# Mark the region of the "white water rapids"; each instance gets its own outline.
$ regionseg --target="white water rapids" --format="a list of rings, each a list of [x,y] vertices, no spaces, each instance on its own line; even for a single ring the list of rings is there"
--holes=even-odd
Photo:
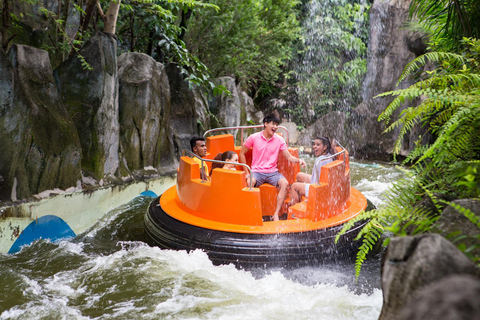
[[[0,319],[333,319],[377,319],[382,306],[382,294],[379,285],[379,262],[376,257],[365,265],[359,280],[355,281],[353,265],[336,265],[285,270],[281,269],[249,271],[239,270],[231,265],[214,266],[203,251],[190,252],[164,250],[149,246],[142,241],[143,231],[142,226],[144,213],[152,198],[139,197],[110,212],[90,231],[73,239],[52,243],[44,240],[38,241],[14,255],[0,255]],[[402,174],[390,166],[371,163],[353,163],[352,167],[352,185],[361,191],[378,206],[382,202],[381,193]]]

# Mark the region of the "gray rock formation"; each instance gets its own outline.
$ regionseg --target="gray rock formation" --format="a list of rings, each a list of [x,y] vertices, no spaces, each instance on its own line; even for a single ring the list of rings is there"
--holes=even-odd
[[[237,90],[234,79],[230,77],[222,77],[217,79],[218,83],[226,87],[230,91],[231,95],[223,93],[213,98],[210,104],[210,108],[211,112],[215,115],[218,120],[217,126],[222,127],[232,127],[240,125],[241,107],[240,95]],[[228,132],[235,136],[238,130],[231,130]]]
[[[123,161],[127,173],[133,171],[143,171],[150,166],[160,172],[173,166],[173,146],[169,140],[168,118],[170,113],[170,90],[169,83],[164,66],[146,54],[138,53],[125,53],[118,58],[119,98],[120,138]],[[127,175],[122,172],[122,176]]]
[[[303,134],[299,138],[298,143],[303,146],[309,147],[313,146],[311,141],[316,137],[328,137],[331,139],[335,139],[339,141],[343,146],[346,140],[345,128],[346,124],[346,119],[345,114],[339,111],[331,112],[320,118],[311,126],[307,128]]]
[[[119,167],[119,126],[117,73],[116,40],[107,34],[97,32],[80,51],[81,55],[93,70],[86,69],[83,62],[77,55],[66,61],[55,70],[55,76],[57,80],[58,90],[71,118],[75,124],[81,141],[83,155],[82,166],[84,173],[90,175],[97,180],[108,179],[114,179],[114,175]]]
[[[0,174],[4,178],[0,184],[0,199],[9,199],[14,200],[27,198],[34,194],[48,189],[61,188],[65,189],[76,185],[81,177],[81,150],[77,132],[64,107],[57,92],[48,55],[46,51],[23,45],[13,45],[9,52],[9,60],[0,52],[0,79],[2,84],[0,88]]]
[[[288,137],[284,134],[285,139],[289,145],[297,145],[299,140],[299,133],[297,129],[297,125],[293,122],[289,122],[285,121],[279,125],[285,127],[288,131]],[[283,134],[283,131],[280,130],[279,132]]]
[[[243,91],[237,86],[237,91],[239,95],[240,102],[241,108],[241,115],[240,124],[243,126],[250,125],[254,125],[261,124],[262,120],[263,120],[264,116],[263,112],[256,109],[253,100],[247,93]]]
[[[450,242],[438,234],[427,234],[411,237],[392,238],[390,243],[382,259],[382,277],[381,281],[383,293],[383,305],[379,320],[386,320],[395,319],[404,305],[409,302],[414,292],[447,276],[459,274],[467,274],[475,276],[480,275],[479,271],[470,259],[469,259]]]
[[[480,232],[479,228],[473,223],[463,214],[451,206],[447,206],[442,212],[441,216],[436,222],[434,226],[439,229],[444,237],[450,236],[452,240],[461,235],[466,236],[467,237],[455,242],[456,245],[463,244],[468,248],[475,246],[480,246],[480,239],[477,237]],[[467,209],[471,212],[479,219],[480,217],[480,201],[472,199],[459,199],[451,202],[458,205],[463,209]],[[480,255],[480,247],[469,251],[472,255]]]
[[[384,134],[384,122],[378,122],[378,116],[388,105],[392,101],[392,97],[374,98],[379,94],[385,92],[407,87],[415,82],[408,79],[397,86],[397,82],[405,66],[416,57],[424,53],[426,49],[425,40],[419,35],[402,28],[404,24],[408,19],[408,8],[411,0],[379,0],[373,2],[370,12],[370,34],[367,58],[367,73],[363,83],[362,102],[349,115],[336,112],[331,112],[318,120],[313,126],[309,126],[303,133],[304,139],[300,138],[299,144],[304,145],[316,136],[325,136],[334,137],[348,149],[350,154],[362,158],[390,158],[398,131],[394,131]],[[416,127],[411,134],[406,136],[402,145],[401,155],[406,155],[414,146],[414,142],[423,131]],[[418,103],[415,101],[405,104],[404,108]]]
[[[453,275],[420,289],[413,294],[409,302],[402,307],[399,314],[395,319],[398,320],[423,320],[427,319],[444,320],[480,320],[480,279],[467,275]]]
[[[181,155],[183,149],[190,149],[189,141],[192,135],[201,135],[205,131],[209,129],[210,119],[209,121],[207,99],[201,90],[197,88],[190,89],[187,82],[176,66],[171,65],[166,68],[170,85],[171,103],[171,110],[168,124],[171,136],[169,138],[170,143],[172,144],[176,155],[175,160]]]
[[[384,92],[407,87],[414,82],[405,80],[397,88],[396,84],[405,66],[416,57],[416,53],[411,52],[408,44],[410,33],[402,28],[403,24],[408,20],[408,6],[412,0],[399,0],[389,1],[382,0],[373,2],[370,12],[370,34],[367,59],[367,74],[363,84],[363,101],[354,111],[348,125],[348,140],[352,150],[360,156],[385,154],[392,153],[397,131],[382,135],[384,124],[377,121],[378,116],[393,99],[389,97],[381,98],[373,98],[377,95]]]

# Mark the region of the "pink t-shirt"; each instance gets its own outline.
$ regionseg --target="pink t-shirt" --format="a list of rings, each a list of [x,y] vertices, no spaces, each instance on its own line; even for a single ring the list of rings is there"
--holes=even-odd
[[[252,160],[251,167],[253,171],[263,173],[270,173],[278,171],[277,166],[277,161],[279,152],[287,149],[287,146],[283,138],[279,134],[274,134],[273,137],[268,140],[263,136],[263,131],[256,133],[249,136],[244,143],[244,146],[248,148],[252,148]]]

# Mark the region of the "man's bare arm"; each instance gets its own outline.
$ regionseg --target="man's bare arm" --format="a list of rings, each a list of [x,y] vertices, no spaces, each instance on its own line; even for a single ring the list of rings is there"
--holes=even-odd
[[[246,156],[245,156],[249,149],[250,148],[248,148],[244,146],[242,146],[242,148],[239,153],[239,162],[242,163],[246,164]]]
[[[286,149],[282,151],[282,152],[284,156],[289,162],[294,163],[300,163],[301,167],[305,167],[306,165],[305,161],[301,159],[295,157],[291,155],[287,148]]]

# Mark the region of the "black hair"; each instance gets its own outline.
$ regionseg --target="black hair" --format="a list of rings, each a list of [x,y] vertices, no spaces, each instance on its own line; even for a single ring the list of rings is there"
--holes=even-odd
[[[265,125],[265,123],[268,123],[272,122],[278,125],[279,125],[280,121],[278,117],[274,114],[272,113],[265,116],[262,122],[263,125]]]
[[[204,141],[206,140],[202,137],[197,136],[193,136],[190,140],[190,144],[192,152],[195,151],[192,149],[196,146],[196,142],[199,141]]]
[[[315,140],[319,140],[322,141],[322,144],[327,147],[326,150],[327,154],[334,154],[334,150],[333,150],[331,142],[329,138],[323,137],[316,137]]]

